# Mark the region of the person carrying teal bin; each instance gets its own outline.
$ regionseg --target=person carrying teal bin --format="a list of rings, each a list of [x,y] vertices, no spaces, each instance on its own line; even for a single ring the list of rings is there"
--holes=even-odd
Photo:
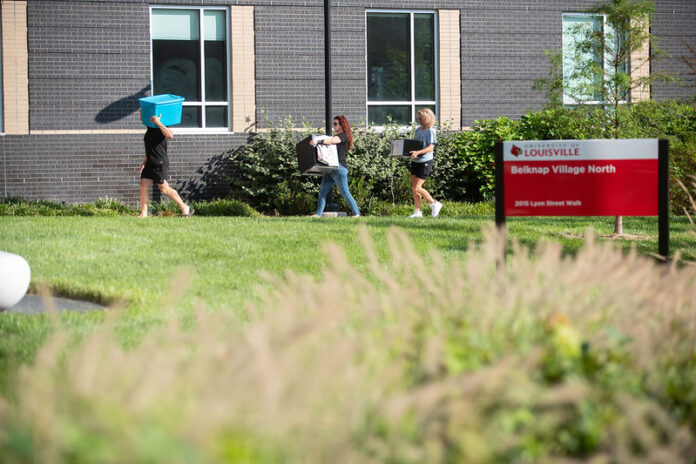
[[[153,183],[156,183],[161,192],[171,198],[181,209],[182,216],[189,217],[194,214],[194,210],[184,203],[176,190],[170,187],[167,181],[169,164],[167,145],[167,140],[171,140],[174,136],[172,131],[162,123],[159,116],[151,115],[148,121],[156,127],[148,126],[144,138],[146,157],[140,168],[140,205],[141,211],[139,217],[148,217],[148,211],[149,193]]]
[[[158,116],[163,124],[167,127],[181,123],[182,109],[184,98],[173,94],[161,94],[155,96],[140,98],[139,100],[141,108],[142,118],[142,123],[148,127],[157,128],[151,121],[151,116]]]

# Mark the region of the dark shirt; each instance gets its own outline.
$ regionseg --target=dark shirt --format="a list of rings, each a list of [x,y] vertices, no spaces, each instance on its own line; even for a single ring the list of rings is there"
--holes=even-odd
[[[168,163],[167,144],[166,138],[160,129],[148,127],[144,139],[145,150],[148,164],[155,166],[162,166]]]
[[[337,134],[337,135],[341,141],[337,146],[336,144],[339,163],[343,166],[347,168],[346,157],[348,150],[348,139],[347,135],[343,132]]]

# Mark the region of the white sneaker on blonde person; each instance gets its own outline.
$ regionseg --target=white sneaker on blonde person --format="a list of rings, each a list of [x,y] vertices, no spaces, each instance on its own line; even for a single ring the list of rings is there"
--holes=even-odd
[[[408,217],[411,218],[422,218],[423,216],[422,211],[420,210],[416,210],[417,211],[413,211],[415,212]]]
[[[439,214],[443,206],[439,201],[437,201],[431,205],[431,211],[432,217],[437,217]]]

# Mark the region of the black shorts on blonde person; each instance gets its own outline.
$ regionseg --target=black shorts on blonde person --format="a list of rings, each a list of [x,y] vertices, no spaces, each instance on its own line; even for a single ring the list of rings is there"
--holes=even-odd
[[[422,163],[411,162],[411,174],[418,178],[425,180],[429,177],[432,171],[433,167],[433,159]]]

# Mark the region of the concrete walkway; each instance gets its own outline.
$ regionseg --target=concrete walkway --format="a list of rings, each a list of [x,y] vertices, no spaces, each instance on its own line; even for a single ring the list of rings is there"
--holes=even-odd
[[[0,313],[37,314],[48,312],[51,306],[55,307],[55,310],[59,312],[66,311],[71,311],[82,312],[107,309],[105,306],[95,303],[58,297],[52,297],[48,303],[48,308],[44,303],[43,299],[37,295],[30,295],[28,294],[18,303],[10,309],[4,310],[0,310]]]

